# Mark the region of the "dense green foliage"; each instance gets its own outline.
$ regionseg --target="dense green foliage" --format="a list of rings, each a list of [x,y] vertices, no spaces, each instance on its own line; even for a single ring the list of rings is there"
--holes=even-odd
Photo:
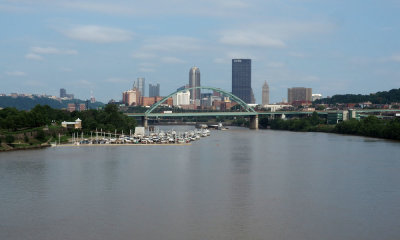
[[[250,124],[249,120],[247,120],[243,117],[238,117],[232,121],[231,124],[231,125],[235,126],[248,127],[250,126]]]
[[[318,104],[321,103],[329,104],[344,103],[357,103],[370,101],[374,104],[388,104],[394,102],[400,102],[400,89],[393,89],[389,91],[387,91],[379,92],[367,95],[355,94],[335,95],[330,98],[325,98],[318,100],[314,102]]]
[[[45,132],[41,129],[37,131],[36,139],[42,142],[44,142],[46,140],[46,136]]]
[[[29,110],[33,109],[36,105],[47,105],[51,107],[51,108],[58,109],[67,108],[68,103],[70,103],[85,104],[86,102],[82,100],[77,99],[69,100],[65,100],[59,101],[54,99],[43,97],[35,97],[31,98],[27,97],[18,97],[14,98],[9,96],[0,96],[0,107],[4,108],[8,107],[12,107],[17,109],[20,110]],[[100,102],[95,102],[97,103],[89,103],[89,108],[92,109],[96,109],[100,107],[104,106],[104,104]]]
[[[329,125],[323,124],[323,120],[319,118],[315,112],[311,117],[299,119],[291,119],[287,120],[277,119],[273,120],[265,119],[267,120],[260,119],[260,126],[266,128],[268,124],[271,129],[295,131],[325,132],[327,132],[356,135],[375,137],[400,140],[400,119],[385,120],[379,119],[374,116],[369,116],[361,120],[353,119],[339,123],[336,125]]]
[[[286,120],[278,119],[270,120],[266,118],[260,118],[259,123],[262,128],[266,128],[269,124],[271,129],[287,130],[294,131],[320,131],[319,128],[325,121],[326,120],[320,118],[317,113],[318,112],[313,112],[312,116],[304,118],[298,119],[294,119]]]
[[[366,118],[358,121],[354,119],[347,121],[342,122],[336,125],[334,129],[334,133],[352,134],[366,136],[384,138],[400,140],[400,119],[384,120],[379,119],[374,116],[369,116]]]
[[[79,117],[82,121],[83,130],[88,131],[97,129],[101,129],[109,131],[113,131],[116,129],[119,131],[123,130],[128,132],[130,129],[134,129],[136,125],[136,121],[132,118],[120,113],[117,106],[113,104],[108,104],[104,110],[91,110],[79,112],[69,112],[64,110],[54,109],[46,105],[46,106],[37,105],[30,111],[20,111],[14,108],[6,108],[0,111],[0,129],[4,129],[10,131],[15,131],[23,129],[28,129],[40,127],[54,123],[59,123],[63,121],[74,121]]]
[[[6,143],[8,143],[9,144],[14,142],[15,140],[14,136],[10,135],[6,135],[5,139]]]
[[[118,106],[113,104],[107,104],[104,110],[91,110],[80,112],[73,112],[71,115],[74,119],[79,118],[82,120],[82,126],[84,130],[90,130],[101,129],[107,131],[114,131],[115,129],[119,132],[123,130],[126,134],[130,130],[134,130],[136,123],[135,119],[127,116],[118,111]]]
[[[40,127],[51,123],[52,120],[58,121],[67,120],[71,119],[69,112],[61,110],[51,108],[48,106],[44,106],[38,105],[28,112],[26,111],[20,111],[14,108],[7,108],[0,110],[0,129],[6,129],[11,131],[15,131],[18,129],[22,129]]]

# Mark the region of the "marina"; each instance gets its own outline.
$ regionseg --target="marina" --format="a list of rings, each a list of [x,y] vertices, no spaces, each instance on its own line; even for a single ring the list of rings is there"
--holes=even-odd
[[[152,144],[173,145],[179,144],[180,145],[186,145],[205,137],[212,135],[209,129],[196,129],[184,131],[166,130],[161,130],[158,128],[146,131],[143,127],[137,127],[133,135],[131,130],[130,134],[126,135],[122,132],[121,134],[99,131],[91,132],[90,137],[85,137],[83,133],[73,133],[68,144],[60,144],[53,143],[52,146],[68,146],[93,145],[91,146],[100,145],[148,145]]]

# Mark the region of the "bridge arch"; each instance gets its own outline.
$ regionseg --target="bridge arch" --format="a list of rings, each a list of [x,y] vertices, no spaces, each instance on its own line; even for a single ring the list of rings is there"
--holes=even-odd
[[[250,106],[241,99],[233,94],[219,88],[203,86],[198,86],[200,87],[194,87],[181,90],[177,91],[174,92],[165,97],[161,100],[152,105],[145,113],[146,117],[149,114],[168,99],[169,98],[176,94],[181,92],[185,92],[189,90],[197,89],[201,89],[212,90],[229,96],[232,100],[236,102],[248,112],[252,112],[256,113],[256,111]]]

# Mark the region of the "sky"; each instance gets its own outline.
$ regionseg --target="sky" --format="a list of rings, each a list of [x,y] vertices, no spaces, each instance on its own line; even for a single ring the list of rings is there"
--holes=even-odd
[[[231,59],[236,58],[252,58],[252,86],[257,103],[261,103],[261,88],[265,80],[270,85],[270,102],[279,102],[287,98],[287,87],[308,87],[313,89],[313,93],[321,93],[324,97],[336,94],[355,93],[366,94],[400,87],[400,0],[337,0],[333,1],[323,0],[156,0],[137,1],[133,0],[115,0],[111,1],[97,0],[0,0],[0,93],[30,93],[58,95],[61,87],[81,99],[87,99],[92,95],[101,101],[107,102],[111,99],[120,100],[123,91],[131,89],[136,77],[146,77],[146,90],[149,83],[160,83],[161,95],[167,95],[189,82],[189,69],[194,66],[200,67],[201,85],[218,87],[231,92]]]

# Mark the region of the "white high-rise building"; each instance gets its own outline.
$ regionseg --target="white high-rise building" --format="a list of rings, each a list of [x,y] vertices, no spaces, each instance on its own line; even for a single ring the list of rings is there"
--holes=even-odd
[[[265,82],[263,85],[262,90],[262,106],[268,105],[269,103],[269,87],[266,81]]]
[[[173,98],[173,105],[176,106],[185,105],[189,105],[190,103],[190,92],[188,91],[183,91],[185,92],[180,92],[174,95]]]

